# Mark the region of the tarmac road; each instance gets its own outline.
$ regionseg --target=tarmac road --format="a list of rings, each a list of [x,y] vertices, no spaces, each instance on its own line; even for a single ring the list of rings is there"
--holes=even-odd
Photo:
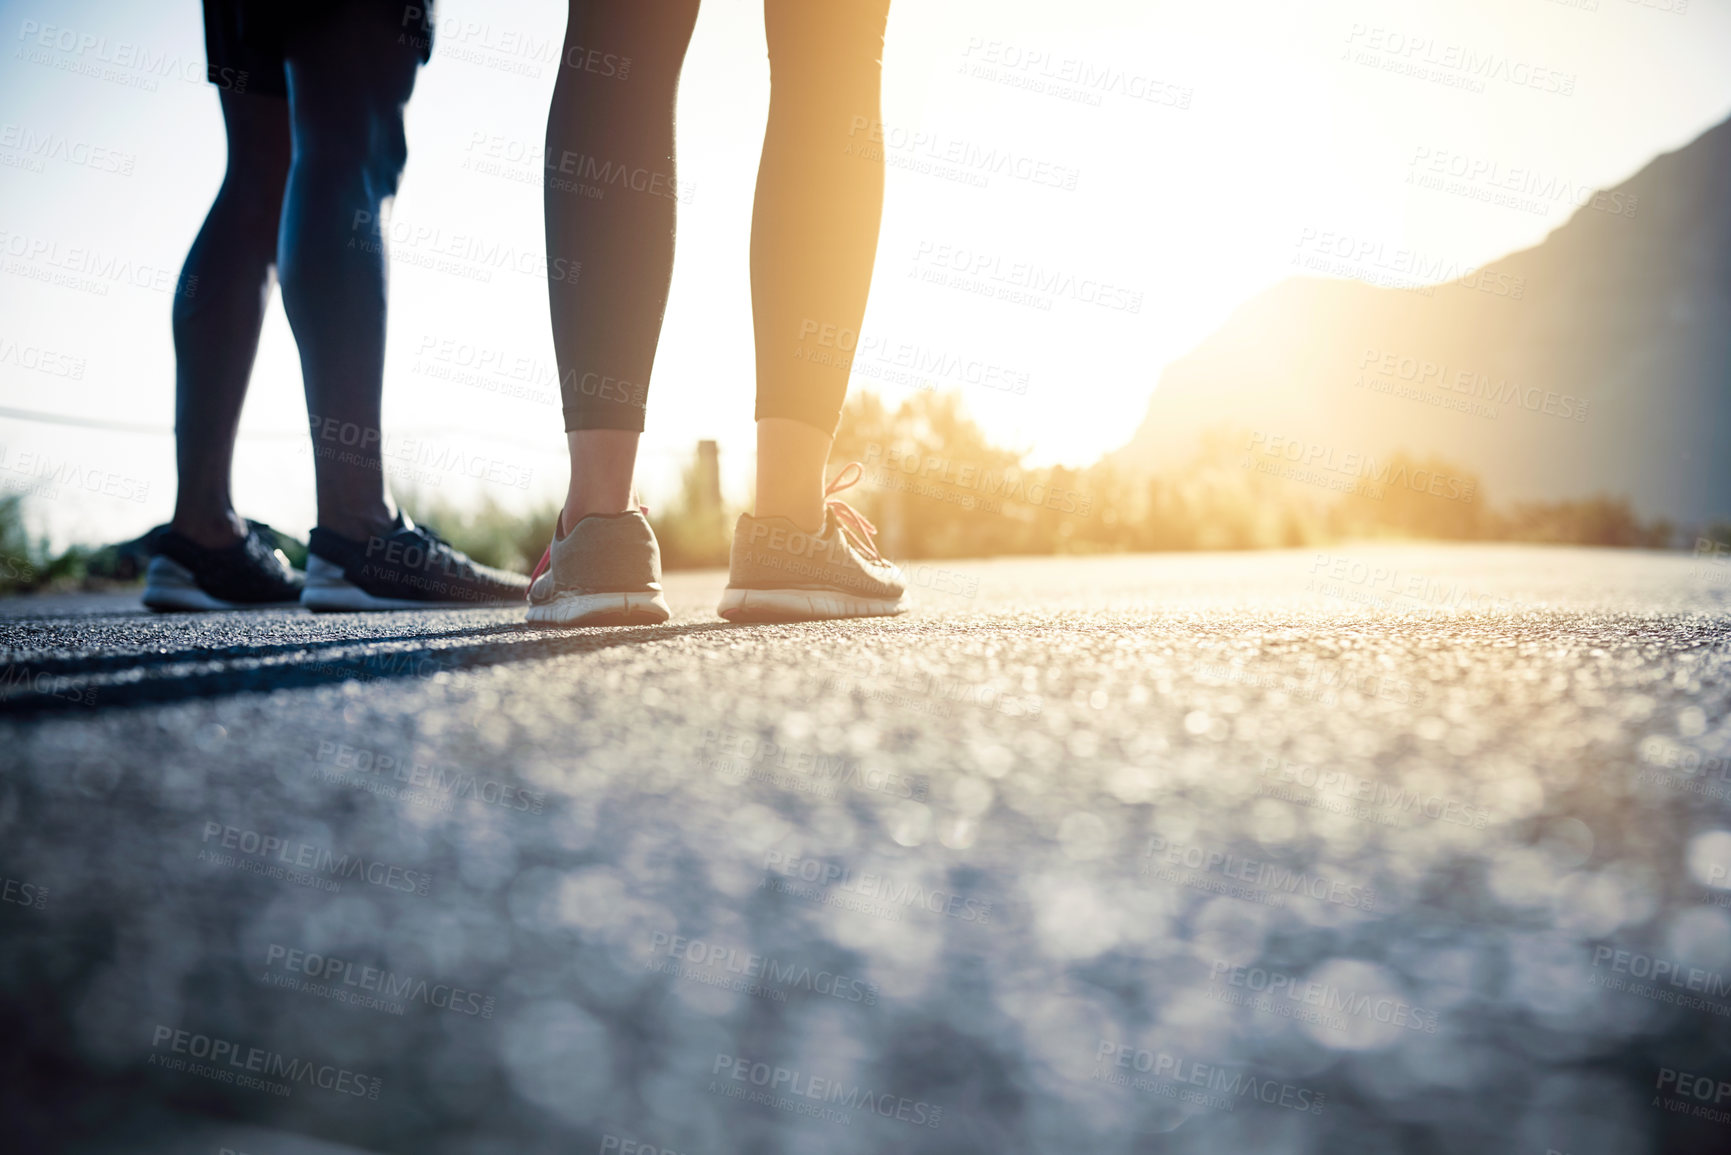
[[[657,628],[539,631],[508,610],[313,617],[299,612],[148,617],[122,597],[25,598],[0,605],[0,1117],[20,1150],[167,1153],[911,1152],[1456,1153],[1660,1155],[1731,1150],[1731,565],[1629,551],[1443,547],[916,565],[919,612],[897,621],[734,627],[713,617],[721,574],[672,575],[673,623]]]

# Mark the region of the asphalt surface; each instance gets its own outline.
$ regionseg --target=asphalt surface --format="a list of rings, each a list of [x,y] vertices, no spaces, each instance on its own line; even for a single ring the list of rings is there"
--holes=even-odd
[[[1643,1155],[1731,1150],[1731,634],[1731,565],[1635,552],[1478,547],[933,564],[914,570],[921,611],[894,621],[734,627],[713,617],[721,574],[672,575],[666,627],[542,631],[510,611],[148,616],[126,596],[22,599],[0,605],[0,1116],[17,1150],[116,1152],[643,1152],[1493,1153]]]

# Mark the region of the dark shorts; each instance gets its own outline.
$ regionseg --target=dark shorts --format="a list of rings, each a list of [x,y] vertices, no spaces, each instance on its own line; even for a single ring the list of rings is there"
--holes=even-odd
[[[369,6],[399,30],[398,42],[416,51],[423,65],[430,59],[434,26],[434,0],[203,0],[208,81],[227,91],[287,98],[285,59],[296,42],[319,33],[320,26],[345,7]]]

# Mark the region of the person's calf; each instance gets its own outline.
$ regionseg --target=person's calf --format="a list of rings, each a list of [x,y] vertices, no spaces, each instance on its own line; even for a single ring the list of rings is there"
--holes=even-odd
[[[634,466],[641,433],[613,428],[567,431],[571,469],[567,493],[558,527],[558,535],[564,537],[583,518],[594,514],[611,515],[636,509],[633,493]]]
[[[345,538],[358,541],[389,532],[397,514],[388,492],[383,459],[382,401],[387,286],[382,220],[387,206],[378,194],[395,183],[400,170],[391,155],[364,157],[344,149],[314,149],[296,157],[283,218],[280,273],[284,305],[299,351],[313,440],[319,526]]]
[[[753,515],[758,518],[784,517],[809,534],[817,532],[825,525],[824,472],[834,439],[818,428],[801,421],[785,418],[762,418],[757,423],[756,489]]]
[[[229,493],[231,467],[240,414],[273,281],[280,210],[291,154],[287,103],[279,98],[220,93],[229,156],[223,183],[187,258],[170,314],[176,358],[176,456],[178,489],[171,529],[198,546],[215,549],[235,545],[247,535],[247,524],[233,509]]]
[[[319,34],[291,47],[286,61],[295,149],[283,211],[279,251],[284,306],[301,353],[302,373],[313,428],[320,528],[356,542],[391,531],[396,519],[382,464],[381,402],[386,323],[385,216],[407,160],[402,116],[419,67],[418,49],[405,43],[393,21],[382,19],[373,5],[339,5]]]

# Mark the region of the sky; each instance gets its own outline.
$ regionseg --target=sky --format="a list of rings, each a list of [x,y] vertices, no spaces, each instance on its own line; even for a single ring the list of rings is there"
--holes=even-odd
[[[1166,364],[1184,356],[1239,305],[1285,277],[1322,234],[1412,251],[1464,271],[1540,241],[1574,211],[1569,196],[1488,203],[1488,182],[1521,169],[1583,200],[1731,114],[1731,0],[1238,0],[1223,4],[1101,0],[895,0],[886,41],[883,109],[888,191],[873,286],[853,379],[894,402],[921,388],[958,393],[995,441],[1027,450],[1029,463],[1085,464],[1129,439]],[[198,0],[27,0],[0,4],[0,492],[26,492],[30,523],[58,544],[126,538],[168,518],[173,502],[171,287],[224,171],[217,93],[206,82]],[[566,12],[551,0],[441,0],[434,52],[408,109],[409,162],[395,212],[384,430],[397,441],[392,483],[462,504],[486,497],[507,505],[556,499],[565,485],[564,448],[544,279],[533,270],[544,249],[538,155]],[[705,0],[682,78],[678,115],[679,231],[674,282],[651,388],[638,481],[649,504],[667,500],[697,439],[718,439],[729,500],[744,502],[752,452],[753,361],[747,257],[752,194],[770,87],[760,4]],[[267,322],[243,422],[233,493],[241,513],[302,534],[313,522],[310,446],[293,340],[277,301]],[[127,426],[97,430],[43,422],[46,413]],[[1412,183],[1421,170],[1460,175],[1443,190]],[[499,254],[432,268],[449,251]]]

